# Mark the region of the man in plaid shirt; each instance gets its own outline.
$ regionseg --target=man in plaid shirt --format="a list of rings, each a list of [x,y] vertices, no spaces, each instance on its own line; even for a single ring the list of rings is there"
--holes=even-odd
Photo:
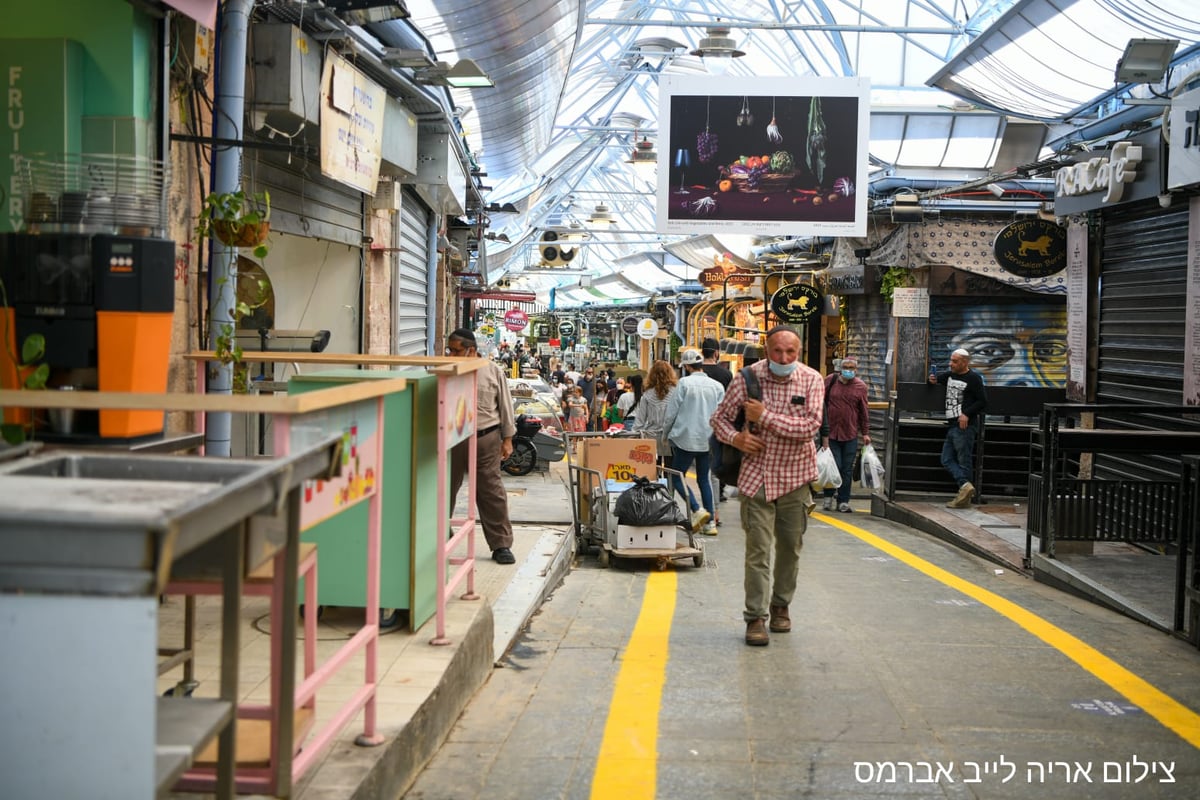
[[[771,632],[786,633],[792,629],[788,607],[796,589],[800,553],[811,499],[809,484],[817,476],[815,435],[821,427],[825,388],[821,374],[799,362],[801,339],[794,328],[779,325],[766,333],[766,359],[751,366],[760,386],[761,401],[747,398],[744,378],[738,373],[709,421],[715,434],[720,441],[732,444],[744,453],[738,483],[746,545],[744,569],[746,644],[760,647],[769,643],[767,615]],[[747,424],[741,432],[733,425],[740,409],[744,409]],[[771,572],[771,547],[775,553],[774,576]]]

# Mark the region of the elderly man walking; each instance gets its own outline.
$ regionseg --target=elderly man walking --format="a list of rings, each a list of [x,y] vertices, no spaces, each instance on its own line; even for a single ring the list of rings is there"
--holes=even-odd
[[[486,542],[491,550],[493,560],[499,564],[515,564],[515,557],[511,549],[514,540],[507,502],[507,493],[501,478],[500,463],[511,455],[516,427],[513,406],[506,378],[498,364],[489,363],[477,371],[475,500]],[[452,509],[469,466],[469,441],[462,441],[451,450],[450,498]],[[474,333],[467,329],[457,329],[448,336],[446,354],[453,357],[479,357]]]
[[[749,399],[743,375],[739,372],[710,420],[717,439],[733,445],[744,453],[738,484],[745,541],[744,573],[746,645],[757,646],[769,645],[768,616],[770,632],[786,633],[792,630],[789,607],[796,589],[800,556],[812,494],[809,484],[817,476],[815,435],[820,428],[824,403],[824,386],[821,374],[799,361],[801,342],[798,332],[788,326],[779,326],[766,333],[766,358],[750,367],[759,385],[762,400]],[[739,410],[745,413],[746,426],[741,430],[734,426]]]

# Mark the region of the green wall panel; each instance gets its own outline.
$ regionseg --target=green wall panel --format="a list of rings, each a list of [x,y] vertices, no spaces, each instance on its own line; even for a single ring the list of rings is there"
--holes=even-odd
[[[24,216],[24,199],[14,177],[14,157],[42,152],[79,152],[82,132],[82,104],[85,67],[84,51],[79,43],[65,39],[0,39],[0,75],[4,75],[6,108],[0,133],[0,197],[4,201],[0,216],[0,233],[13,231],[22,227]]]
[[[88,116],[149,118],[153,107],[154,50],[154,21],[124,0],[48,0],[35,4],[10,0],[0,0],[0,15],[4,39],[72,39],[82,44],[85,54],[85,66],[83,90],[83,114]],[[0,52],[8,46],[8,42],[0,41]]]

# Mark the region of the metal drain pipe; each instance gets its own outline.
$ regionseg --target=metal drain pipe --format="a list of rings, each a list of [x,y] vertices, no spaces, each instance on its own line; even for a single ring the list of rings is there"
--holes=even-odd
[[[245,97],[245,70],[249,21],[255,0],[224,0],[219,23],[219,58],[215,104],[214,135],[218,140],[237,141],[242,140]],[[226,245],[214,238],[211,257],[209,287],[209,348],[215,350],[218,336],[227,325],[231,331],[236,327],[235,311],[237,292],[237,248]],[[242,147],[213,147],[213,192],[236,192],[241,182]],[[231,455],[231,414],[227,412],[205,412],[205,455],[227,457]],[[232,394],[233,365],[210,362],[207,366],[207,394]]]

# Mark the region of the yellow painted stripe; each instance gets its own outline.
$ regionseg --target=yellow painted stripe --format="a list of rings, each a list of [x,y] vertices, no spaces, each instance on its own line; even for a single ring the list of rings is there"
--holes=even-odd
[[[1004,598],[959,577],[879,537],[838,518],[821,515],[823,521],[854,536],[932,578],[976,600],[1012,621],[1042,641],[1058,650],[1196,748],[1200,748],[1200,715],[1179,702],[1084,642],[1035,614]]]
[[[591,799],[652,800],[656,793],[656,777],[658,722],[668,657],[669,635],[676,602],[677,577],[673,570],[649,574],[639,617],[625,652],[616,682],[591,789]]]

